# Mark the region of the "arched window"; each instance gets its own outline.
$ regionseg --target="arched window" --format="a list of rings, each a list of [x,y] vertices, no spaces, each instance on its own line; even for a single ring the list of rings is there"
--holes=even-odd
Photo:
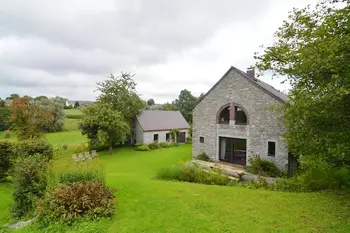
[[[237,106],[235,106],[235,116],[236,124],[243,125],[247,124],[247,116],[243,109]]]
[[[217,123],[222,124],[229,124],[230,118],[230,106],[228,106],[221,109],[221,110],[218,117],[217,122]]]
[[[217,117],[217,123],[220,124],[229,124],[230,122],[231,121],[238,125],[244,125],[248,124],[248,117],[246,112],[243,107],[239,106],[239,105],[234,103],[230,103],[223,106],[222,106],[218,112]]]

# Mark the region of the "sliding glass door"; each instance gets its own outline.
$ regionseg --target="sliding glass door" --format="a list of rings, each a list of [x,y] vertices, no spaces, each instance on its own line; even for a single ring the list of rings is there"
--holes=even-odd
[[[246,145],[247,147],[246,139],[233,138],[223,137],[219,137],[219,159],[222,161],[230,163],[242,165],[246,165]]]

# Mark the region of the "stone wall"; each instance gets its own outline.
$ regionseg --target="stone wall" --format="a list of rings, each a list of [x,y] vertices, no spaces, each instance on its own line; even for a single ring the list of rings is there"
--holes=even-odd
[[[282,103],[259,88],[233,69],[221,81],[195,108],[193,114],[193,157],[202,152],[207,153],[213,160],[218,160],[219,152],[219,137],[227,137],[247,139],[247,165],[248,163],[248,158],[254,155],[260,155],[261,158],[274,162],[282,169],[287,169],[288,161],[288,152],[285,144],[282,139],[282,135],[284,131],[283,124],[278,118],[278,113],[272,109]],[[248,119],[248,125],[220,125],[216,123],[217,114],[220,108],[225,105],[231,103],[235,103],[243,107],[246,111]],[[275,157],[268,156],[268,141],[274,141],[276,144],[276,153]],[[200,143],[200,137],[204,137],[204,143]]]

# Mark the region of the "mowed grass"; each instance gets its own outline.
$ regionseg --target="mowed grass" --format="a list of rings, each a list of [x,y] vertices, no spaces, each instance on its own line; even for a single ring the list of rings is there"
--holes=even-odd
[[[65,121],[64,129],[68,131],[76,130],[80,129],[79,128],[80,119],[66,118]]]
[[[75,232],[199,232],[350,232],[350,201],[348,196],[338,196],[327,193],[288,193],[249,189],[237,186],[233,187],[226,187],[156,180],[154,177],[159,169],[191,159],[191,145],[183,145],[176,148],[161,149],[149,152],[138,152],[128,148],[115,149],[112,155],[105,152],[100,153],[99,159],[95,163],[104,165],[106,172],[106,181],[109,186],[115,188],[117,205],[115,216],[110,220],[103,220],[99,222],[79,222],[68,228],[59,225],[46,229],[38,230],[35,226],[23,229],[18,232]],[[69,166],[74,166],[69,155],[54,161],[54,167],[56,171],[65,169]],[[0,188],[2,196],[0,208],[7,208],[11,201],[8,197],[8,184],[1,184]],[[0,209],[0,223],[5,223],[7,218],[6,210]]]
[[[72,130],[70,131],[65,131],[45,134],[44,137],[54,146],[65,144],[70,145],[68,144],[73,144],[87,142],[87,137],[82,135],[80,130]],[[15,134],[12,134],[10,138],[9,139],[5,139],[4,136],[4,132],[0,132],[0,141],[4,140],[16,141],[17,139]]]
[[[75,109],[64,109],[64,112],[67,114],[65,115],[70,115],[74,116],[73,115],[77,116],[82,115],[82,113],[81,109],[77,108]]]

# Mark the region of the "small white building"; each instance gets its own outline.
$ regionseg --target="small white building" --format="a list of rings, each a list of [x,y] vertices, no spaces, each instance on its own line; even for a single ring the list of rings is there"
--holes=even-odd
[[[171,111],[149,110],[145,110],[136,118],[135,123],[136,142],[141,142],[145,144],[151,143],[155,141],[162,142],[167,142],[171,141],[171,136],[170,131],[173,129],[177,129],[179,132],[176,139],[178,143],[185,143],[186,139],[189,135],[189,125],[183,116],[179,111]]]

